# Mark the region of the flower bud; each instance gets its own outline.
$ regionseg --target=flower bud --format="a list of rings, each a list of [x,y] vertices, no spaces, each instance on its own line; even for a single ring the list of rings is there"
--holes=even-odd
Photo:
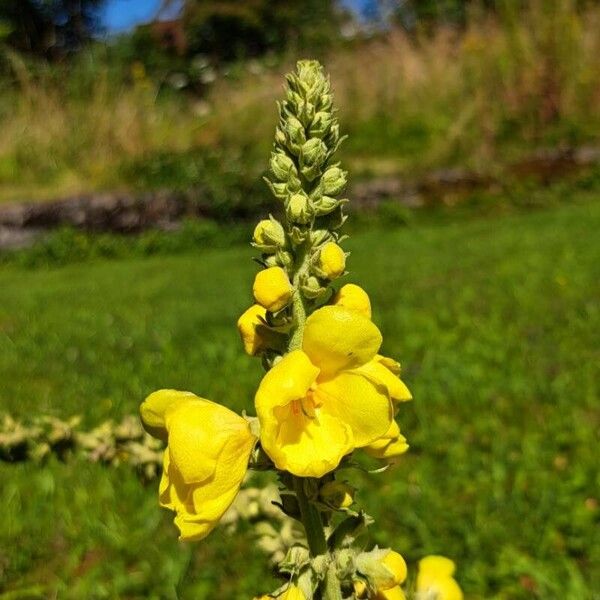
[[[407,574],[407,569],[406,564],[403,558],[400,554],[389,549],[380,549],[376,548],[369,552],[363,552],[356,558],[357,570],[368,578],[370,585],[380,593],[384,590],[392,589],[405,581]]]
[[[347,284],[341,287],[334,297],[332,303],[335,305],[342,306],[346,308],[357,312],[370,319],[371,317],[371,303],[368,295],[360,286],[353,284]]]
[[[331,213],[337,208],[342,206],[348,200],[338,200],[329,196],[320,196],[314,203],[315,211],[318,216],[322,216],[327,215]]]
[[[280,267],[271,267],[257,273],[253,287],[253,292],[255,300],[262,306],[271,312],[276,312],[284,308],[290,302],[293,292],[293,288],[285,271]]]
[[[254,229],[253,238],[255,246],[265,252],[274,252],[280,247],[284,246],[286,241],[285,232],[282,225],[275,219],[272,217],[269,219],[261,220]]]
[[[283,182],[287,181],[290,175],[297,176],[297,169],[292,159],[281,152],[275,152],[271,154],[270,167],[274,175],[278,180]]]
[[[339,194],[344,188],[347,182],[346,172],[336,166],[327,169],[324,173],[321,181],[324,194],[333,196]]]
[[[309,135],[312,137],[322,138],[328,131],[333,119],[331,113],[321,111],[316,113],[309,128]]]
[[[301,286],[302,293],[309,299],[317,299],[323,297],[327,292],[327,288],[321,285],[317,277],[313,276],[309,276],[303,283]]]
[[[237,324],[238,330],[246,353],[253,357],[266,347],[264,338],[260,334],[260,329],[264,324],[266,316],[266,308],[256,304],[246,310],[239,318]]]
[[[333,242],[327,242],[320,251],[319,258],[319,268],[325,277],[332,279],[337,278],[343,274],[345,269],[346,256],[342,248]]]
[[[302,145],[300,155],[300,159],[301,171],[305,178],[311,181],[317,177],[320,173],[320,168],[327,158],[327,148],[323,141],[317,138],[311,138]]]
[[[364,449],[367,453],[375,458],[382,459],[393,459],[405,453],[409,448],[405,437],[400,433],[400,429],[396,421],[392,421],[391,425],[385,435],[368,445]]]
[[[306,141],[306,137],[304,127],[300,121],[296,118],[292,116],[287,116],[285,123],[285,133],[290,142],[295,145],[299,146],[303,146]]]
[[[313,216],[312,208],[308,197],[303,193],[299,193],[291,196],[287,202],[286,211],[288,220],[293,223],[304,224],[308,224],[311,220]]]
[[[337,509],[349,508],[354,502],[354,493],[355,491],[353,487],[345,483],[337,481],[330,481],[322,486],[319,492],[319,496],[323,503],[332,508]]]

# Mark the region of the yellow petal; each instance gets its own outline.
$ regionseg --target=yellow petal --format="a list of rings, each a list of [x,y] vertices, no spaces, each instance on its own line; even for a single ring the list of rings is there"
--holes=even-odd
[[[277,600],[306,600],[305,596],[301,589],[295,585],[290,585],[281,595],[277,597]]]
[[[385,386],[391,399],[396,402],[400,402],[407,401],[412,399],[412,395],[404,383],[378,360],[374,359],[361,367],[357,370],[366,376]]]
[[[400,363],[393,359],[379,354],[373,359],[381,363],[385,367],[390,370],[393,374],[399,376],[401,372],[401,367]]]
[[[397,552],[390,550],[386,555],[381,562],[393,573],[394,579],[394,585],[398,585],[404,582],[407,576],[407,566],[403,557]]]
[[[237,494],[247,469],[248,460],[255,442],[247,421],[226,408],[210,401],[198,399],[183,404],[167,416],[167,427],[169,435],[169,442],[164,461],[164,469],[159,491],[159,497],[161,505],[176,511],[175,523],[180,530],[180,539],[188,541],[202,539],[214,528]]]
[[[404,592],[400,586],[396,586],[386,590],[377,591],[376,600],[407,600]]]
[[[382,337],[377,327],[368,319],[355,311],[339,306],[324,306],[316,311],[307,319],[303,339],[303,349],[313,363],[320,368],[323,374],[330,376],[342,370],[350,369],[361,366],[371,360],[376,354],[382,342]]]
[[[452,576],[455,570],[455,566],[452,560],[445,557],[432,555],[424,558],[419,562],[419,570],[416,582],[416,587],[417,591],[430,594],[435,595],[436,600],[463,600],[463,594],[461,588]]]
[[[199,483],[212,476],[215,470],[217,460],[225,445],[232,436],[248,434],[249,428],[247,421],[228,409],[210,401],[198,398],[197,400],[183,403],[167,416],[168,443],[171,462],[187,484]]]
[[[143,402],[140,407],[140,412],[143,425],[147,432],[155,437],[166,440],[166,429],[165,418],[166,412],[191,399],[199,398],[191,392],[168,389],[163,389],[152,393]]]
[[[368,295],[360,286],[353,284],[347,284],[342,286],[333,299],[333,304],[339,306],[358,312],[370,320],[372,313],[370,300]]]
[[[305,353],[300,350],[295,350],[284,356],[263,378],[260,384],[255,397],[256,410],[262,427],[263,420],[271,417],[272,410],[276,406],[284,406],[292,401],[304,398],[319,373],[319,369],[313,364]]]
[[[319,380],[315,394],[315,398],[320,407],[321,414],[326,413],[344,422],[351,428],[355,447],[365,446],[379,438],[388,431],[393,417],[393,408],[385,389],[381,386],[374,385],[372,381],[356,371],[345,371],[331,379],[323,381]]]
[[[351,451],[353,447],[351,430],[344,422],[317,410],[310,416],[302,412],[302,408],[288,406],[275,409],[274,418],[263,429],[261,424],[261,442],[265,450],[279,469],[286,470],[300,477],[314,477],[319,478],[337,467],[344,455]]]
[[[381,459],[392,459],[405,453],[409,447],[405,438],[400,432],[399,426],[396,421],[392,421],[390,427],[384,436],[365,447],[365,451],[373,457]]]
[[[455,563],[449,558],[439,555],[430,555],[423,558],[419,561],[419,572],[435,577],[451,577],[455,571]]]

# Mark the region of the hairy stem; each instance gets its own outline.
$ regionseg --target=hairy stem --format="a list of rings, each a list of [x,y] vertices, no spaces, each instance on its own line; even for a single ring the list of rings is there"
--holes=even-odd
[[[294,477],[294,489],[299,505],[302,522],[305,529],[309,549],[312,556],[316,556],[324,554],[328,551],[322,522],[320,514],[316,507],[308,498],[304,489],[304,478]]]

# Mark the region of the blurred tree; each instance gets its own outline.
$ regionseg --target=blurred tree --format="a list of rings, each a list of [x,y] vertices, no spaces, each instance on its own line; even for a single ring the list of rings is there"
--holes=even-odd
[[[0,29],[3,41],[18,50],[50,58],[57,58],[82,47],[100,27],[99,9],[105,0],[0,0]]]
[[[303,48],[310,47],[313,52],[323,48],[338,35],[340,13],[337,0],[184,0],[182,7],[182,17],[186,31],[189,50],[192,54],[200,53],[209,55],[215,59],[230,60],[261,55],[268,51],[280,51],[290,47]],[[165,5],[173,4],[177,0],[165,0]]]

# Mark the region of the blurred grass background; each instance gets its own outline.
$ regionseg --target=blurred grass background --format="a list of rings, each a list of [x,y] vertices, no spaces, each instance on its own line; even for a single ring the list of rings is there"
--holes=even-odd
[[[600,583],[597,441],[600,414],[597,410],[600,246],[595,242],[600,221],[600,203],[583,194],[572,205],[541,212],[403,228],[371,228],[350,238],[352,280],[362,283],[372,295],[376,322],[385,333],[385,353],[400,358],[416,400],[401,410],[401,422],[412,448],[398,467],[380,475],[360,476],[361,500],[378,521],[373,530],[376,542],[401,548],[410,562],[429,552],[444,553],[458,560],[460,580],[469,598],[533,598],[592,599]],[[43,270],[4,267],[0,292],[0,363],[3,409],[23,418],[39,412],[65,416],[82,413],[90,425],[133,412],[147,392],[166,386],[194,390],[239,410],[250,409],[262,367],[242,354],[233,322],[250,300],[251,252],[241,245],[225,250],[206,250],[173,256],[100,261]],[[127,466],[113,471],[98,465],[52,462],[45,467],[1,464],[0,569],[9,589],[39,588],[39,597],[247,598],[269,587],[265,559],[251,549],[250,535],[231,538],[218,531],[200,545],[178,545],[170,514],[157,510],[155,485],[144,486]]]
[[[600,133],[600,7],[597,2],[535,0],[530,2],[403,2],[401,11],[368,22],[319,12],[327,2],[286,2],[258,47],[233,48],[249,31],[244,10],[211,23],[214,47],[207,50],[193,34],[207,24],[202,12],[184,12],[190,45],[187,55],[157,45],[146,27],[100,42],[97,35],[69,47],[21,45],[8,17],[15,2],[0,0],[0,201],[40,200],[102,190],[204,189],[224,222],[188,221],[175,232],[151,231],[132,237],[58,229],[31,248],[0,254],[0,411],[25,419],[34,414],[82,415],[87,426],[135,412],[144,395],[162,386],[189,389],[239,410],[250,409],[262,367],[242,354],[234,322],[248,303],[254,271],[248,241],[252,224],[227,220],[234,207],[254,205],[265,193],[260,177],[266,167],[283,75],[298,56],[319,56],[330,70],[343,132],[350,134],[340,157],[355,181],[385,174],[416,178],[438,168],[459,167],[500,177],[503,167],[539,149],[599,144]],[[469,193],[456,204],[411,210],[390,199],[371,215],[355,210],[349,223],[350,279],[369,290],[388,354],[400,359],[415,401],[402,409],[401,423],[412,449],[396,469],[377,475],[352,474],[361,488],[360,499],[376,519],[374,541],[398,548],[411,564],[432,551],[454,558],[467,599],[595,600],[600,592],[600,482],[598,472],[600,328],[600,176],[594,169],[546,186],[527,180],[505,181],[500,191]],[[202,544],[179,545],[170,515],[157,507],[156,484],[144,485],[130,469],[51,459],[46,465],[0,463],[0,598],[246,598],[273,588],[265,558],[254,550],[250,530],[232,538],[218,530]],[[269,2],[186,2],[191,8],[213,6],[269,11]],[[302,12],[313,17],[299,29],[289,23]],[[231,22],[242,28],[232,38]]]

